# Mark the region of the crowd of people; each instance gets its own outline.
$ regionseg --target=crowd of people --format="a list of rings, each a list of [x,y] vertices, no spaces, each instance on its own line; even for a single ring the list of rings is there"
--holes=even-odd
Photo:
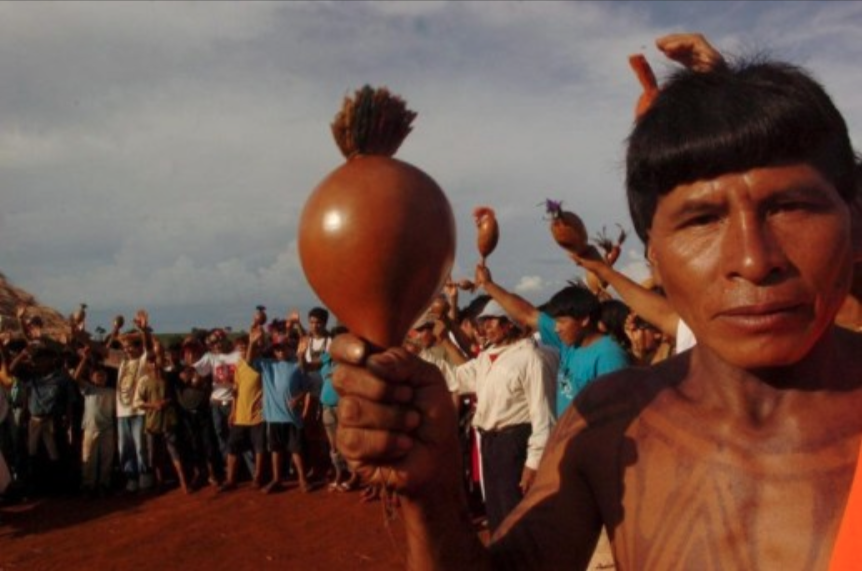
[[[347,330],[339,324],[329,328],[330,314],[323,306],[310,309],[305,325],[297,311],[268,322],[264,306],[256,308],[247,332],[229,334],[227,328],[198,330],[169,342],[152,327],[147,311],[137,311],[127,328],[124,316],[115,317],[111,332],[97,338],[88,331],[84,310],[69,316],[67,333],[56,339],[45,334],[41,319],[22,304],[15,315],[18,326],[0,333],[0,449],[10,470],[6,498],[78,491],[88,497],[162,490],[175,486],[188,494],[209,486],[223,494],[246,482],[265,493],[282,491],[289,478],[305,493],[324,483],[329,490],[341,492],[362,489],[363,500],[377,499],[377,486],[363,487],[337,450],[338,394],[332,386],[331,340]],[[636,317],[624,302],[608,294],[606,281],[592,291],[584,281],[572,284],[539,311],[493,282],[489,268],[479,265],[474,281],[450,282],[407,335],[404,346],[443,370],[459,416],[463,454],[468,461],[463,480],[478,515],[488,514],[490,528],[495,527],[526,491],[556,417],[585,385],[598,375],[632,364],[648,364],[669,354],[674,340]],[[566,315],[574,322],[569,332],[556,332],[552,319]],[[459,291],[484,291],[459,307]]]
[[[226,493],[247,479],[265,494],[280,491],[289,478],[295,478],[300,490],[307,493],[325,481],[328,467],[317,460],[322,455],[333,460],[331,490],[350,491],[359,485],[336,452],[323,437],[322,401],[334,407],[330,383],[324,380],[325,357],[331,337],[328,310],[316,306],[309,312],[307,329],[297,312],[268,322],[262,306],[255,313],[248,331],[229,336],[227,328],[200,330],[166,345],[152,329],[147,311],[139,310],[126,330],[123,316],[116,316],[111,333],[99,339],[89,333],[83,311],[70,316],[67,331],[58,338],[45,335],[42,319],[22,304],[16,312],[18,326],[0,333],[0,445],[6,477],[2,487],[7,498],[79,491],[90,497],[109,495],[122,490],[129,493],[164,490],[175,485],[188,494],[207,486]]]

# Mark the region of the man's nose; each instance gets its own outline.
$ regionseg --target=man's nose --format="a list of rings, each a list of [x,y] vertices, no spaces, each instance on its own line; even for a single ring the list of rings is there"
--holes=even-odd
[[[761,284],[774,279],[785,271],[788,262],[782,244],[766,220],[753,211],[746,211],[728,219],[722,244],[722,255],[725,261],[725,274],[731,278],[740,278],[755,284]]]

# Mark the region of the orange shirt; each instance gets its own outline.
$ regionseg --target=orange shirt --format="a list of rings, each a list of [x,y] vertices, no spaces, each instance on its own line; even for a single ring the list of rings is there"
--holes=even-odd
[[[860,454],[850,492],[847,504],[845,508],[838,535],[833,551],[830,563],[830,571],[862,571],[862,447],[860,447]]]

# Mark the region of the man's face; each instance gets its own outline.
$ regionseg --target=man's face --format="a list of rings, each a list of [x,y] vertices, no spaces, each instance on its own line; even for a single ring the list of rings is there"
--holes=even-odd
[[[203,350],[196,346],[190,345],[186,345],[183,350],[183,355],[182,359],[184,363],[188,364],[192,364],[197,362],[203,355]]]
[[[97,386],[105,386],[107,380],[107,376],[104,370],[100,369],[95,369],[91,374],[90,378],[92,383]]]
[[[568,346],[573,346],[579,341],[584,330],[588,322],[588,318],[577,318],[569,316],[559,316],[555,318],[555,330],[564,344]]]
[[[435,337],[433,331],[435,325],[429,323],[421,326],[421,327],[411,330],[408,334],[411,340],[415,342],[422,349],[426,349],[432,347],[435,341]]]
[[[317,317],[313,316],[309,316],[309,327],[310,333],[314,336],[319,336],[323,333],[325,326],[324,322]]]
[[[485,341],[490,345],[494,346],[505,342],[508,338],[512,329],[512,325],[506,318],[489,317],[481,319],[479,323],[484,335]]]
[[[206,341],[207,349],[214,354],[221,354],[226,353],[229,349],[229,344],[226,338],[218,334],[211,334]]]
[[[273,348],[273,356],[275,360],[280,361],[286,361],[293,360],[296,354],[296,348],[286,342],[277,344]]]
[[[679,186],[659,200],[650,232],[648,254],[655,273],[673,306],[695,334],[699,344],[715,353],[726,362],[745,369],[785,366],[802,360],[831,323],[848,290],[851,274],[851,246],[848,208],[835,189],[817,170],[805,163],[754,169]]]
[[[422,347],[415,330],[410,330],[407,335],[404,341],[403,346],[407,351],[413,354],[417,355],[422,352],[423,347]]]
[[[484,344],[484,335],[481,328],[471,319],[463,319],[459,325],[463,333],[472,341],[481,346]]]

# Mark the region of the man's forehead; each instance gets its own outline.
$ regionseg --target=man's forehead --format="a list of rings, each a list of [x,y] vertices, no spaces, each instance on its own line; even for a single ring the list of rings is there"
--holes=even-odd
[[[815,168],[805,163],[760,167],[741,172],[728,173],[711,178],[681,184],[658,198],[656,214],[664,207],[686,208],[690,205],[720,203],[733,198],[745,197],[754,200],[766,200],[779,195],[819,195],[840,198],[837,189],[826,177]]]

